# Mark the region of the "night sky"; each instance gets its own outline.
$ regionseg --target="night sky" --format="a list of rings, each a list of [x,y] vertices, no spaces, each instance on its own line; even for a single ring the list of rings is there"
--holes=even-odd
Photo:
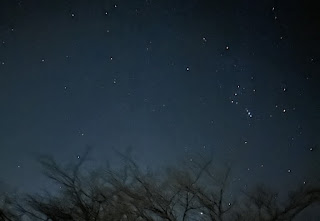
[[[44,1],[2,0],[0,4],[0,178],[2,185],[17,187],[23,191],[33,191],[42,186],[41,170],[35,159],[38,154],[51,154],[60,162],[76,162],[88,145],[92,148],[91,159],[97,163],[114,159],[115,150],[123,152],[130,147],[139,163],[146,166],[168,165],[180,158],[191,160],[194,154],[212,156],[221,167],[226,164],[232,166],[233,182],[242,188],[260,181],[282,189],[289,189],[305,182],[319,182],[320,160],[320,45],[320,14],[311,1],[187,0],[104,0],[90,1],[78,0]]]

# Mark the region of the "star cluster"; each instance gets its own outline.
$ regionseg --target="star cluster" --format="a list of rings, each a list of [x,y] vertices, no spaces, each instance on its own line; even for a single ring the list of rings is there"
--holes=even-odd
[[[94,146],[94,159],[101,160],[112,157],[114,149],[122,151],[129,147],[133,148],[142,164],[161,165],[183,157],[193,161],[194,154],[212,155],[218,163],[228,162],[234,169],[235,178],[233,182],[244,188],[257,181],[270,181],[270,176],[275,177],[279,185],[290,184],[294,179],[303,184],[313,181],[315,172],[319,170],[318,151],[320,123],[319,77],[319,48],[314,39],[308,37],[320,35],[310,26],[304,26],[308,19],[294,2],[290,9],[279,3],[251,3],[240,1],[221,3],[214,1],[190,0],[176,1],[107,1],[102,4],[81,1],[41,3],[13,2],[3,2],[2,15],[5,20],[0,29],[0,99],[2,107],[0,111],[1,130],[0,172],[8,183],[19,186],[29,176],[27,188],[35,187],[33,181],[40,176],[33,156],[39,154],[52,154],[62,161],[80,160],[85,145]],[[297,16],[290,14],[292,10]]]

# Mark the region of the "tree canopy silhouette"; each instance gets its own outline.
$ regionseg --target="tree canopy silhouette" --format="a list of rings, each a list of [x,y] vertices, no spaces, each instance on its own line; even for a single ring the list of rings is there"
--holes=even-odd
[[[292,220],[306,208],[320,202],[320,187],[304,185],[290,193],[285,203],[281,203],[276,193],[263,186],[257,186],[254,190],[243,192],[241,197],[236,200],[230,201],[226,194],[232,170],[228,167],[224,172],[214,170],[212,159],[207,160],[201,159],[192,161],[180,168],[169,167],[162,175],[150,170],[142,170],[132,158],[121,153],[121,157],[125,160],[121,168],[114,168],[108,167],[87,171],[84,167],[87,154],[73,166],[68,168],[61,166],[51,157],[43,157],[39,159],[45,176],[56,183],[58,190],[54,193],[47,191],[41,194],[29,194],[16,198],[5,197],[2,201],[0,212],[0,221],[30,220],[71,221],[101,221],[105,220],[138,221],[153,221],[160,220],[175,221],[198,220],[225,221],[233,220],[238,221],[279,221]]]

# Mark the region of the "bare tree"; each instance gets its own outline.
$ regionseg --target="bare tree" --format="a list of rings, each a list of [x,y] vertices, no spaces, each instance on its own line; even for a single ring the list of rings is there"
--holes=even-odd
[[[278,195],[264,187],[259,186],[251,192],[244,192],[244,196],[236,201],[231,202],[226,195],[231,174],[231,170],[229,168],[221,174],[214,167],[212,160],[203,158],[195,160],[180,168],[169,168],[163,173],[157,174],[151,171],[141,169],[131,157],[120,153],[124,163],[123,167],[117,169],[109,167],[86,172],[83,168],[88,152],[73,167],[69,168],[63,167],[50,157],[43,157],[39,161],[47,177],[56,183],[59,188],[57,193],[31,194],[25,196],[16,206],[16,210],[0,210],[1,220],[11,221],[18,220],[12,211],[25,216],[32,220],[71,221],[95,221],[110,220],[133,221],[155,221],[159,220],[176,221],[199,220],[224,221],[235,220],[241,221],[248,220],[270,221],[291,220],[309,206],[320,202],[320,189],[315,187],[304,187],[290,194],[286,204],[279,203]]]
[[[15,210],[15,206],[14,201],[11,197],[6,194],[3,194],[0,198],[0,221],[14,221],[19,220],[20,217],[17,214]]]
[[[288,199],[283,203],[281,203],[277,193],[263,186],[257,186],[253,191],[245,193],[246,199],[243,200],[243,206],[238,209],[238,212],[235,212],[235,220],[241,221],[249,219],[255,221],[288,221],[292,220],[300,213],[309,206],[320,203],[320,188],[308,186],[304,185],[295,191],[289,193]]]

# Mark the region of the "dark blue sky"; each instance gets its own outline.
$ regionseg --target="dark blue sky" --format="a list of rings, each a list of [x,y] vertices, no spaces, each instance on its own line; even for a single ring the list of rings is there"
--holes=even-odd
[[[192,154],[212,154],[219,164],[225,162],[232,165],[235,182],[242,187],[258,182],[267,182],[277,187],[290,188],[305,182],[319,182],[320,153],[318,149],[320,128],[319,57],[319,15],[309,1],[253,1],[245,0],[223,1],[194,0],[68,1],[6,1],[0,3],[0,177],[3,183],[18,187],[22,190],[34,190],[41,185],[40,171],[34,157],[39,154],[51,154],[62,162],[76,161],[87,145],[93,147],[92,158],[101,161],[112,158],[115,149],[122,151],[131,146],[139,162],[145,165],[165,165],[179,158],[192,158]]]

